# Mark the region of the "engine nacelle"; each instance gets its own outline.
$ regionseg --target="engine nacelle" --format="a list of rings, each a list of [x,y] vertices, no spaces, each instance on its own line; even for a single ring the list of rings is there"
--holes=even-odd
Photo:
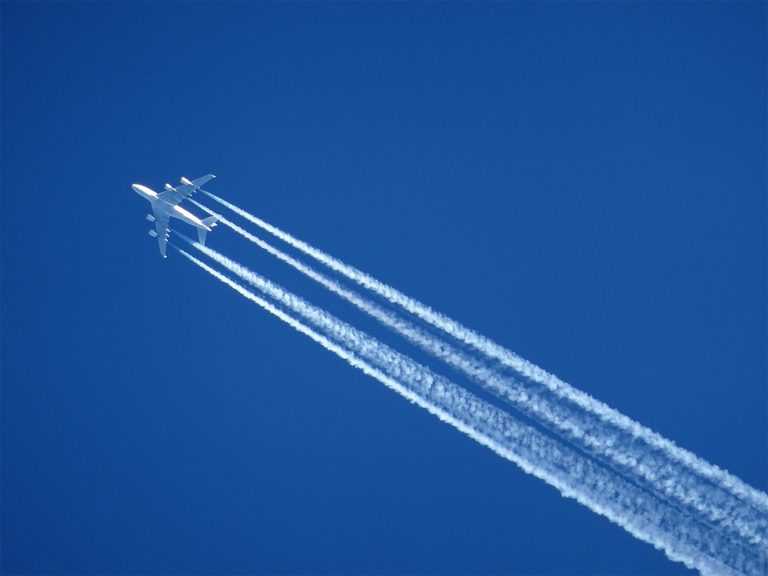
[[[155,216],[151,214],[147,214],[146,216],[146,220],[150,222],[154,222],[156,220]]]
[[[164,187],[165,191],[169,191],[170,192],[174,191],[175,189],[171,184],[167,183],[165,183]]]
[[[180,183],[186,186],[193,186],[193,184],[189,179],[185,177],[181,177],[180,179]]]
[[[153,238],[156,238],[157,236],[157,232],[154,230],[149,230],[148,233],[149,236]]]

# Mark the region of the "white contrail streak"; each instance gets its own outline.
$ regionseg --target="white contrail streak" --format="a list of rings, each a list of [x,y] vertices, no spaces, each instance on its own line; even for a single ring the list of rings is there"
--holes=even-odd
[[[570,441],[625,474],[630,474],[664,497],[675,499],[679,504],[692,507],[712,522],[724,527],[753,544],[760,544],[766,541],[766,517],[728,492],[702,479],[681,463],[666,457],[666,453],[632,442],[631,438],[619,438],[611,427],[591,413],[563,403],[542,390],[532,390],[521,381],[501,374],[476,361],[452,346],[320,273],[199,203],[193,200],[194,204],[211,215],[216,215],[223,224],[275,257],[291,266],[403,336],[411,342],[467,375],[555,433],[562,434]]]
[[[657,450],[664,452],[668,458],[686,466],[701,476],[754,506],[763,514],[768,513],[768,494],[752,487],[727,471],[702,459],[602,402],[579,390],[471,329],[365,273],[294,237],[286,232],[209,192],[203,192],[210,198],[266,231],[339,273],[425,321],[468,346],[514,370],[532,382],[540,384],[556,396],[592,413],[616,428],[616,438],[624,441],[643,442]]]
[[[542,479],[559,490],[563,496],[572,498],[618,524],[635,536],[664,551],[671,558],[707,574],[761,575],[766,561],[765,554],[757,548],[744,547],[732,541],[720,531],[686,512],[668,504],[533,428],[517,421],[507,414],[412,360],[392,350],[375,339],[357,330],[225,257],[214,253],[266,294],[328,334],[324,335],[179,248],[182,255],[237,292],[357,368],[369,375],[529,473]]]

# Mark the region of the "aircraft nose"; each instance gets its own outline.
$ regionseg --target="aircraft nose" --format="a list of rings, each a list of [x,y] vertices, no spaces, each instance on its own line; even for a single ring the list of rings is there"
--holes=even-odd
[[[131,186],[134,191],[139,195],[145,198],[148,198],[152,196],[152,191],[145,186],[141,184],[134,183]]]

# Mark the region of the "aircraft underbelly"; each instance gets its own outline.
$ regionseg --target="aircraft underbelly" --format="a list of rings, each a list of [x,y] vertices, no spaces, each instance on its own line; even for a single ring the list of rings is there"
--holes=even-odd
[[[174,206],[169,210],[169,214],[171,217],[179,219],[197,228],[206,228],[199,219],[192,214],[183,209],[178,206]]]

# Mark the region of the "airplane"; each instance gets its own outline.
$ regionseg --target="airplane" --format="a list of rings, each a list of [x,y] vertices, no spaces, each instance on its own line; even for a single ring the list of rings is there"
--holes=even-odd
[[[158,246],[162,257],[166,258],[166,252],[167,244],[170,233],[168,225],[170,218],[177,218],[191,225],[197,229],[199,243],[204,245],[207,233],[216,225],[218,220],[216,216],[201,219],[178,205],[185,199],[193,195],[205,184],[216,177],[212,173],[192,180],[183,177],[179,180],[181,185],[174,187],[166,182],[163,192],[158,193],[144,185],[135,183],[131,185],[132,189],[150,203],[152,214],[147,214],[146,219],[155,223],[155,229],[148,232],[150,236],[158,239]]]

